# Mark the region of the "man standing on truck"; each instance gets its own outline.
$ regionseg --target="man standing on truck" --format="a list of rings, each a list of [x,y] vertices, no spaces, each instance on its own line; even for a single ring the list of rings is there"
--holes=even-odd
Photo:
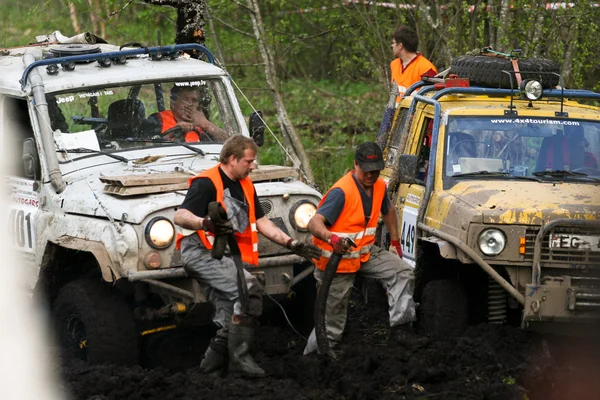
[[[314,242],[322,251],[322,257],[316,261],[315,278],[321,284],[324,270],[332,253],[343,254],[332,282],[327,300],[325,321],[327,334],[332,350],[340,341],[346,324],[348,303],[355,276],[359,274],[367,278],[374,278],[382,283],[387,293],[389,306],[389,315],[391,330],[390,339],[404,345],[413,346],[421,345],[424,339],[415,337],[412,332],[412,322],[416,320],[415,305],[413,300],[414,274],[411,266],[401,259],[402,251],[399,243],[396,213],[387,194],[386,184],[379,176],[384,164],[381,148],[375,142],[365,142],[356,148],[354,163],[354,170],[346,174],[332,186],[320,203],[316,213],[307,225],[314,238]],[[388,252],[374,244],[380,212],[390,235],[391,243]],[[313,329],[304,351],[305,355],[317,350],[316,333]],[[342,237],[350,237],[358,246],[345,253]]]
[[[204,372],[220,376],[224,374],[229,366],[229,372],[236,372],[247,377],[263,377],[266,372],[256,364],[251,355],[251,344],[257,324],[257,317],[261,316],[263,288],[255,276],[243,270],[249,294],[244,308],[238,288],[236,266],[232,258],[225,256],[219,260],[212,257],[211,250],[216,236],[234,234],[245,267],[251,269],[258,265],[258,231],[270,240],[307,259],[318,258],[321,252],[316,246],[293,239],[266,217],[261,207],[253,184],[248,176],[254,168],[258,148],[252,139],[236,134],[225,142],[220,153],[220,163],[190,179],[188,192],[174,219],[175,224],[196,232],[184,237],[178,237],[177,243],[185,269],[190,276],[198,281],[205,290],[206,297],[215,307],[214,321],[219,329],[216,336],[212,339],[200,367]],[[211,220],[207,215],[209,203],[218,201],[228,212],[229,219],[224,222]]]
[[[221,143],[226,140],[228,136],[226,132],[208,120],[199,106],[200,102],[200,95],[198,87],[181,85],[180,86],[176,83],[171,90],[170,94],[171,106],[171,110],[165,110],[151,115],[143,122],[142,129],[143,136],[153,136],[157,135],[164,139],[172,140],[178,136],[181,135],[185,142],[216,142]]]
[[[415,31],[406,26],[402,25],[397,28],[392,35],[392,48],[395,59],[390,63],[391,77],[392,84],[398,85],[399,94],[397,98],[398,103],[409,86],[421,80],[421,75],[435,76],[437,71],[434,65],[417,51],[418,47],[418,37]]]

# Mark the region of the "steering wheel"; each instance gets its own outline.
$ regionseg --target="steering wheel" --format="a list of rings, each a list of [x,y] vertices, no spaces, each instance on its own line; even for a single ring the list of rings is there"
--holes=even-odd
[[[161,134],[161,138],[164,139],[169,140],[173,139],[179,141],[185,141],[185,134],[188,133],[183,131],[182,127],[178,125],[169,129]],[[214,143],[214,141],[210,135],[206,132],[203,132],[194,127],[193,132],[196,132],[200,139],[198,143]]]
[[[600,169],[591,167],[579,167],[581,168],[573,169],[572,172],[579,172],[584,173],[590,176],[600,176]]]

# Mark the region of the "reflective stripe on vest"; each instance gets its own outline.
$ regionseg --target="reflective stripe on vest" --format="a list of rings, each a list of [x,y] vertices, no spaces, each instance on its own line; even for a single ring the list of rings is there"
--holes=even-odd
[[[170,110],[164,110],[166,111],[159,112],[158,116],[161,122],[161,135],[170,129],[174,128],[177,124],[173,112]],[[200,136],[203,131],[199,126],[195,128],[200,131],[200,135],[195,131],[190,131],[185,134],[185,142],[200,142]]]
[[[386,186],[382,179],[378,178],[373,187],[371,217],[369,221],[365,221],[365,217],[360,192],[352,175],[355,171],[350,171],[330,188],[340,188],[344,193],[345,199],[344,208],[337,220],[329,229],[332,233],[342,237],[350,237],[358,246],[343,256],[337,269],[337,273],[353,273],[359,270],[361,264],[369,260],[372,246],[375,240],[375,234],[383,200],[386,193]],[[317,267],[323,271],[332,254],[332,245],[317,238],[313,238],[313,243],[323,251],[320,259],[314,262]],[[326,199],[327,193],[321,201],[320,206]]]
[[[256,218],[254,198],[255,190],[251,180],[247,177],[239,180],[248,203],[249,219],[249,223],[246,229],[242,234],[235,232],[235,237],[239,247],[243,261],[252,265],[258,266],[258,234],[256,222]],[[224,189],[223,184],[219,170],[221,164],[219,163],[214,167],[210,168],[191,178],[188,183],[188,187],[190,187],[194,179],[201,178],[209,178],[214,184],[216,191],[216,200],[226,209],[224,201]],[[198,230],[197,233],[205,247],[210,250],[212,249],[215,237],[212,233],[202,230]],[[178,249],[180,244],[180,240],[178,236]]]

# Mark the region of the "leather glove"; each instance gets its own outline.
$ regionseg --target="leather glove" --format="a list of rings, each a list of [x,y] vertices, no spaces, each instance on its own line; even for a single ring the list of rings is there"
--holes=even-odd
[[[391,253],[395,254],[401,258],[402,258],[403,253],[402,252],[402,248],[401,248],[399,240],[392,240],[390,245],[389,250]]]
[[[207,217],[202,220],[202,227],[205,231],[209,231],[217,236],[229,235],[229,234],[233,233],[233,228],[231,223],[229,220],[221,222],[216,223]]]
[[[322,252],[322,250],[318,247],[311,243],[307,243],[292,239],[289,239],[286,247],[290,249],[294,253],[309,260],[315,259],[319,260]]]

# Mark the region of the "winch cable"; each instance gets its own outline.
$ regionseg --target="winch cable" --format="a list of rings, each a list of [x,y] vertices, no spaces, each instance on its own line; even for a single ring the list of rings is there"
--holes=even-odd
[[[257,113],[258,116],[265,126],[268,131],[272,136],[280,147],[285,153],[290,160],[292,160],[294,168],[299,171],[302,175],[306,183],[314,189],[318,189],[314,182],[311,181],[301,167],[301,166],[294,162],[294,159],[274,133],[266,122],[261,115]],[[229,75],[230,80],[254,112],[257,112],[256,108],[252,104],[245,94],[237,84],[233,78]]]
[[[295,333],[299,336],[305,341],[309,340],[304,336],[294,327],[287,314],[283,306],[274,298],[269,294],[266,291],[264,294],[274,302],[281,310],[288,324]]]

